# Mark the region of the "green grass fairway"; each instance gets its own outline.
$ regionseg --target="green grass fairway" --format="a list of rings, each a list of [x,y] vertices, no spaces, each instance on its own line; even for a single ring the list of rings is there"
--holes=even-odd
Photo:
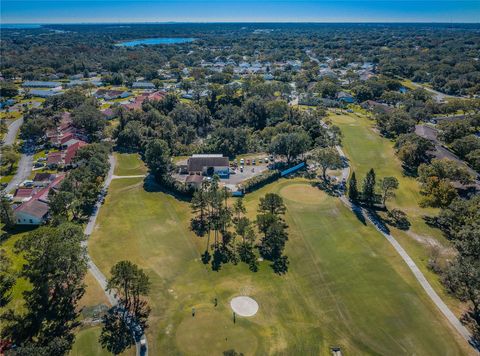
[[[111,356],[112,354],[105,349],[102,348],[98,341],[101,331],[101,326],[96,326],[83,329],[77,333],[75,342],[69,356]],[[135,355],[135,347],[133,346],[122,354],[122,356],[131,356]]]
[[[148,171],[144,164],[140,159],[139,154],[135,153],[129,154],[114,154],[117,161],[114,172],[114,174],[119,176],[138,175],[144,174]]]
[[[76,336],[76,340],[70,353],[70,356],[110,356],[111,354],[106,350],[102,348],[98,342],[98,338],[101,331],[101,327],[92,327],[81,330]]]
[[[280,277],[274,274],[266,262],[262,262],[258,273],[249,272],[245,265],[225,266],[217,273],[204,266],[199,258],[205,247],[205,240],[195,236],[188,230],[190,214],[189,205],[161,192],[146,192],[143,188],[143,179],[113,180],[98,220],[99,225],[89,242],[89,249],[93,259],[102,271],[108,272],[114,263],[128,259],[146,269],[152,281],[150,304],[152,308],[148,333],[149,348],[152,355],[221,355],[224,350],[234,349],[247,355],[258,354],[308,355],[329,354],[330,346],[339,345],[346,355],[371,354],[395,355],[404,354],[433,355],[446,354],[457,355],[469,352],[420,288],[407,268],[384,238],[371,227],[362,225],[339,201],[310,186],[309,182],[298,180],[282,180],[246,197],[246,204],[250,213],[255,213],[259,197],[271,190],[284,196],[288,211],[286,216],[290,234],[286,252],[290,259],[290,270],[286,276]],[[259,302],[259,311],[253,318],[238,318],[234,325],[229,302],[232,297],[244,294],[251,296]],[[192,306],[196,308],[196,317],[191,316]],[[213,302],[215,296],[219,303],[215,309]]]
[[[459,300],[447,294],[439,280],[439,276],[427,268],[431,247],[427,240],[438,241],[443,247],[442,252],[445,258],[451,258],[450,245],[440,231],[427,225],[423,219],[425,215],[433,216],[438,213],[438,209],[428,208],[420,208],[419,203],[421,198],[419,184],[415,178],[404,176],[401,163],[397,158],[393,147],[394,142],[380,136],[374,127],[374,122],[363,115],[359,114],[336,115],[332,114],[330,117],[333,123],[341,128],[343,135],[342,143],[344,151],[350,161],[350,165],[356,173],[359,189],[362,189],[362,182],[368,170],[374,168],[378,182],[381,177],[394,176],[399,180],[399,188],[394,199],[387,202],[388,208],[398,208],[404,211],[412,225],[408,233],[394,228],[390,228],[391,232],[398,240],[416,262],[441,297],[459,317],[462,313],[464,307]]]

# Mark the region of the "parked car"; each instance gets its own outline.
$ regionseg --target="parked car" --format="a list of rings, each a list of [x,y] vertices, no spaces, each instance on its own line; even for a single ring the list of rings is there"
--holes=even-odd
[[[240,165],[242,165],[243,167],[244,163],[245,163],[243,158],[241,159],[240,160]]]
[[[247,159],[246,162],[247,165],[250,165],[251,164],[250,159]]]
[[[256,160],[254,159],[252,159],[252,165],[256,165]]]
[[[32,187],[33,185],[33,181],[31,180],[26,180],[20,184],[24,187]]]
[[[243,164],[241,167],[240,165],[240,172],[242,172],[243,174],[244,168]]]
[[[266,156],[264,159],[265,164],[266,163],[270,162],[269,161],[269,160]]]

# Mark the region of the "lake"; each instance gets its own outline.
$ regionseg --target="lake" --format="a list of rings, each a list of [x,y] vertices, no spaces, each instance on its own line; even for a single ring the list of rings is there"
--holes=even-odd
[[[0,24],[0,28],[5,29],[34,29],[42,27],[42,25],[38,24]]]
[[[115,44],[116,46],[131,47],[139,45],[155,45],[164,44],[162,45],[178,44],[191,42],[195,40],[195,38],[149,38],[145,39],[140,39],[122,42]]]

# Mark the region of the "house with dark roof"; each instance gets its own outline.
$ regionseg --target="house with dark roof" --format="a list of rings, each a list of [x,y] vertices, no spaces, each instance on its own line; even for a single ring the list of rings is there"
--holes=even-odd
[[[384,103],[380,103],[376,101],[372,100],[367,100],[361,103],[361,107],[368,110],[380,112],[384,112],[388,113],[392,111],[394,107],[391,107]]]
[[[195,154],[187,160],[187,170],[190,175],[203,175],[210,176],[217,175],[221,178],[229,178],[230,171],[229,170],[229,163],[228,158],[220,154]]]
[[[34,187],[43,187],[47,186],[55,179],[55,175],[50,173],[36,173],[33,179],[33,183]]]

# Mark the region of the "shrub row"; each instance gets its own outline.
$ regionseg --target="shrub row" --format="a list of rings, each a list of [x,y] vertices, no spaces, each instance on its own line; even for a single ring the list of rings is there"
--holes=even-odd
[[[255,190],[280,178],[280,170],[269,170],[259,175],[254,177],[247,180],[240,185],[240,189],[245,193],[251,192]]]

